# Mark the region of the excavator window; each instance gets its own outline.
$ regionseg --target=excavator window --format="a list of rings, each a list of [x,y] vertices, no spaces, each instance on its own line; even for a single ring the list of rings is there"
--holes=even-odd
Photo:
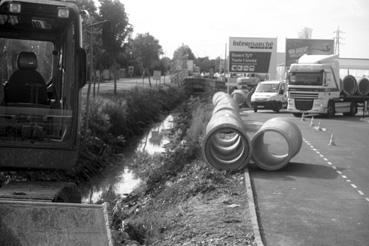
[[[11,8],[14,13],[3,13],[0,5],[0,145],[41,146],[58,146],[63,145],[68,146],[75,141],[77,126],[78,93],[79,89],[76,77],[76,67],[78,67],[76,56],[79,39],[77,32],[78,24],[73,19],[67,8],[63,9],[55,16],[50,16],[49,8],[57,8],[53,6],[48,6],[41,10],[28,12],[23,15],[16,6]],[[32,9],[32,5],[19,9],[20,11]]]

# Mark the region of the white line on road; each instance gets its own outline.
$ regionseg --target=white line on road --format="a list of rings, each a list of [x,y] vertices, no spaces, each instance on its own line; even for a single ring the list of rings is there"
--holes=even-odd
[[[328,165],[330,165],[332,169],[334,169],[346,182],[350,183],[350,184],[361,196],[365,196],[364,192],[358,189],[358,186],[354,185],[356,184],[351,183],[351,180],[345,175],[343,175],[342,171],[337,170],[337,167],[332,164],[334,163],[331,162],[322,154],[311,144],[305,139],[303,139],[305,143],[307,143],[311,148],[314,151],[325,161],[326,161]],[[369,202],[369,198],[367,197],[365,197],[365,199],[368,203]]]
[[[363,196],[365,195],[361,190],[357,190],[358,193]]]

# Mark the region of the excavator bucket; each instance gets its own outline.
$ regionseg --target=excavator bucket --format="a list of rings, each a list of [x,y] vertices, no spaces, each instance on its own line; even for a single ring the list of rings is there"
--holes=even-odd
[[[15,246],[90,246],[112,246],[113,244],[109,227],[109,222],[107,210],[107,204],[98,205],[67,203],[16,201],[12,201],[0,200],[0,245]]]

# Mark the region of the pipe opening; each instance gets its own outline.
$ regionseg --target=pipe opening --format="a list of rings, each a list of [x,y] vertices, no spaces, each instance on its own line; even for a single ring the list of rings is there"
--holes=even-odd
[[[278,131],[270,129],[271,130],[266,130],[255,136],[253,140],[253,157],[256,163],[260,168],[268,170],[276,170],[281,168],[287,164],[290,158],[290,148],[288,140],[283,134]]]
[[[246,161],[247,163],[250,153],[250,147],[248,139],[242,134],[239,130],[228,127],[221,127],[208,135],[204,148],[207,161],[217,169],[232,170],[236,167],[243,166]]]

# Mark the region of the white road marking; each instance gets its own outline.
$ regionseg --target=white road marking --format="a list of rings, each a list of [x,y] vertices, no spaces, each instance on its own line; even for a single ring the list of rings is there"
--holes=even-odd
[[[365,195],[361,190],[357,190],[358,193],[363,196]]]
[[[327,162],[327,164],[331,166],[331,168],[335,170],[346,182],[350,183],[350,184],[361,196],[365,196],[364,192],[357,188],[359,187],[354,184],[350,182],[352,181],[345,175],[343,175],[342,171],[337,170],[337,167],[332,164],[334,163],[331,162],[322,154],[309,142],[305,139],[302,140],[309,145],[313,151],[315,151],[323,160]],[[367,197],[365,197],[365,199],[368,203],[369,202],[369,198]]]

